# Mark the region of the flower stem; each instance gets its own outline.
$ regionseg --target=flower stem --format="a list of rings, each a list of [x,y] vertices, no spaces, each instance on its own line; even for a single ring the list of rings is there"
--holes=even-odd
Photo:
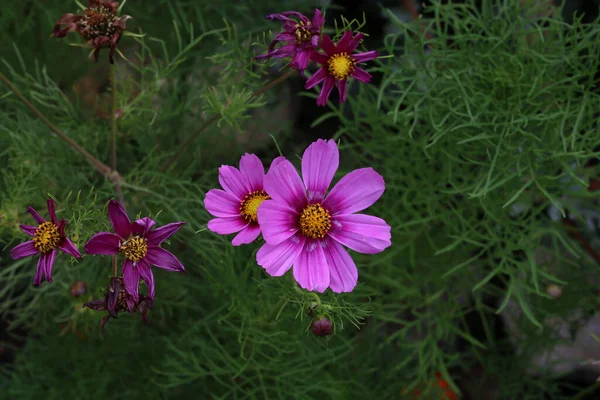
[[[112,98],[111,126],[110,140],[111,154],[111,165],[113,170],[116,170],[116,163],[117,159],[116,152],[116,143],[117,119],[116,115],[117,109],[116,71],[116,67],[114,64],[110,66],[111,74],[111,86],[112,90],[111,94]]]
[[[113,276],[117,277],[117,259],[116,255],[113,255],[112,260],[112,270]]]
[[[177,159],[179,155],[185,151],[193,140],[197,138],[202,132],[219,119],[220,114],[216,114],[207,120],[193,133],[182,143],[172,157],[167,160],[164,165],[160,168],[160,172],[163,173],[169,169]],[[260,89],[252,93],[251,97],[254,98],[259,96],[268,90],[287,79],[296,73],[298,71],[291,70],[276,79],[268,83]]]
[[[54,125],[30,102],[25,98],[17,88],[7,79],[5,75],[0,72],[0,79],[17,97],[21,101],[57,135],[79,153],[83,154],[99,173],[114,180],[120,175],[93,156],[82,147]]]

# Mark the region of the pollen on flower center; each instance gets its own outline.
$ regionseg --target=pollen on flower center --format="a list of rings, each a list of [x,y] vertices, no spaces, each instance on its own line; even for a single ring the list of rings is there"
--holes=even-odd
[[[308,27],[310,26],[310,21],[308,21],[306,25],[304,23],[300,22],[301,23],[295,25],[295,29],[296,28],[294,33],[296,37],[296,43],[299,45],[303,44],[307,42],[311,41],[312,35]]]
[[[79,22],[79,32],[81,33],[85,40],[90,40],[100,36],[104,36],[111,37],[115,32],[115,26],[113,24],[117,17],[108,7],[101,6],[103,7],[94,7],[86,9],[84,16]]]
[[[58,226],[53,223],[49,221],[43,223],[38,226],[36,230],[33,238],[34,246],[42,253],[46,253],[57,248],[60,242],[60,235],[59,231]]]
[[[257,222],[257,212],[258,208],[262,203],[264,201],[270,199],[266,192],[262,190],[252,192],[246,196],[244,198],[240,205],[240,213],[244,218],[248,222]]]
[[[304,208],[299,219],[299,225],[301,233],[307,237],[315,239],[322,239],[329,231],[331,227],[331,218],[330,213],[319,204],[310,204]]]
[[[137,236],[130,239],[124,243],[120,246],[119,251],[124,257],[131,261],[137,262],[146,256],[148,246],[145,238],[141,238]]]
[[[328,68],[330,75],[339,80],[344,80],[354,71],[355,62],[347,53],[344,52],[332,55],[327,62]]]

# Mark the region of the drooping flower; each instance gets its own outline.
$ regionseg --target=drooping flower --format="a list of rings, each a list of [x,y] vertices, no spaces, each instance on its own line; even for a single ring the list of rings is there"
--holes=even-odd
[[[241,157],[239,169],[224,165],[219,168],[219,181],[224,190],[218,189],[213,189],[208,192],[204,201],[205,208],[212,215],[216,217],[208,222],[208,229],[218,234],[225,235],[238,232],[231,243],[235,246],[251,243],[259,236],[261,232],[257,217],[258,207],[266,200],[270,198],[263,188],[263,180],[265,175],[263,164],[256,155],[247,153]]]
[[[283,157],[276,159],[264,180],[265,189],[272,199],[264,202],[258,210],[258,219],[266,244],[257,252],[257,261],[271,276],[281,276],[293,266],[293,275],[301,287],[313,291],[323,292],[329,287],[335,292],[351,292],[357,283],[358,272],[355,263],[343,246],[360,253],[371,254],[379,253],[391,245],[391,228],[382,218],[356,213],[374,204],[385,191],[384,179],[371,168],[357,169],[346,175],[327,193],[329,187],[339,164],[339,153],[336,143],[332,140],[327,141],[320,139],[309,146],[302,156],[302,180],[291,162]]]
[[[48,198],[47,203],[48,213],[50,217],[50,221],[45,221],[34,208],[28,207],[28,211],[39,225],[37,226],[19,225],[20,229],[28,235],[33,237],[33,240],[20,244],[11,250],[11,255],[13,259],[19,259],[25,257],[34,255],[39,253],[40,255],[34,280],[34,285],[40,285],[44,277],[48,283],[52,283],[52,269],[58,249],[76,258],[81,258],[80,252],[70,239],[65,236],[65,227],[69,221],[62,219],[58,221],[56,216],[54,200]]]
[[[85,246],[86,253],[91,254],[112,255],[121,254],[125,258],[122,268],[125,289],[132,297],[132,301],[139,302],[139,284],[140,278],[145,282],[149,289],[149,299],[153,301],[155,294],[154,279],[150,264],[169,271],[184,272],[184,266],[172,253],[160,247],[161,243],[178,231],[185,222],[174,222],[152,230],[156,222],[147,217],[131,222],[123,206],[115,200],[110,200],[108,207],[108,213],[115,233],[101,232],[92,236]]]
[[[315,51],[311,54],[311,59],[322,66],[317,72],[308,79],[305,85],[305,89],[310,89],[323,81],[323,86],[317,100],[317,106],[325,106],[333,87],[337,84],[339,94],[340,102],[345,102],[346,98],[347,82],[350,77],[365,83],[369,83],[373,77],[363,69],[357,66],[359,64],[377,58],[377,51],[370,51],[356,54],[352,54],[362,39],[364,35],[360,33],[353,37],[352,31],[347,30],[344,34],[336,46],[328,35],[324,34],[321,43],[321,47],[325,52],[325,54]]]
[[[325,20],[323,15],[319,9],[316,9],[313,17],[312,24],[309,18],[298,12],[294,11],[284,12],[280,14],[270,14],[265,17],[266,19],[282,21],[284,31],[276,35],[270,45],[267,53],[256,57],[254,59],[277,58],[292,58],[289,66],[302,72],[307,68],[313,51],[318,48],[321,31]],[[275,46],[280,42],[286,44],[276,49]],[[290,16],[297,17],[300,21],[298,22],[290,18]]]
[[[83,304],[83,306],[98,311],[107,311],[110,313],[103,317],[100,323],[100,334],[103,336],[104,327],[110,318],[116,318],[120,312],[128,311],[131,315],[136,311],[140,312],[144,324],[148,325],[147,313],[148,309],[152,309],[152,299],[141,294],[137,301],[132,298],[134,297],[125,291],[124,277],[112,277],[109,282],[105,295],[102,299],[96,300]]]
[[[99,54],[101,48],[110,48],[109,57],[109,62],[114,65],[114,52],[123,32],[126,28],[126,20],[132,17],[125,15],[117,17],[119,2],[111,0],[88,0],[88,8],[84,10],[83,15],[70,14],[66,14],[60,17],[55,25],[53,33],[54,37],[60,38],[64,37],[70,32],[78,32],[84,39],[89,44],[94,48],[94,59],[97,63]]]

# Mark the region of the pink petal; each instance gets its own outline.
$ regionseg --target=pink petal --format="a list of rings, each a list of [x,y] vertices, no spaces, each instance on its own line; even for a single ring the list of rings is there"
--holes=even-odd
[[[307,200],[304,185],[298,173],[289,160],[285,159],[280,159],[275,166],[273,164],[264,179],[265,190],[273,200],[286,203],[293,209],[299,209],[305,206]]]
[[[324,80],[329,76],[328,72],[326,68],[320,68],[317,72],[310,77],[305,84],[305,89],[310,89],[320,83]]]
[[[242,199],[239,199],[235,196],[220,189],[211,189],[207,194],[204,203],[206,210],[212,215],[216,217],[234,217],[240,215],[240,207]]]
[[[320,53],[314,50],[311,54],[311,60],[323,66],[322,68],[327,75],[327,64],[330,58],[328,55]]]
[[[244,228],[249,224],[240,216],[235,217],[223,218],[216,218],[209,221],[207,225],[208,229],[218,234],[225,235],[238,232]]]
[[[321,293],[325,291],[329,285],[330,281],[330,275],[324,250],[320,242],[316,240],[307,240],[305,245],[297,260],[294,263],[293,273],[294,277],[301,287],[310,291],[316,291]]]
[[[147,237],[151,231],[152,227],[156,225],[155,221],[148,217],[144,217],[135,221],[131,224],[131,230],[133,235],[139,235],[143,237]]]
[[[233,246],[238,246],[244,244],[248,244],[252,242],[260,235],[261,231],[261,227],[257,224],[249,224],[244,228],[236,235],[232,241]]]
[[[338,53],[345,52],[349,54],[354,50],[348,50],[348,48],[351,43],[353,38],[353,34],[351,30],[346,30],[339,41],[336,47],[335,52]],[[362,34],[358,33],[357,37]]]
[[[33,241],[28,241],[18,245],[11,250],[11,257],[14,259],[18,259],[34,255],[40,252],[38,250],[35,246]]]
[[[243,176],[239,170],[233,167],[223,165],[219,170],[219,181],[221,185],[225,190],[227,192],[234,195],[236,197],[241,200],[252,191],[249,186],[244,179]]]
[[[184,266],[173,254],[166,250],[158,247],[150,247],[147,254],[146,259],[150,264],[169,271],[184,272]]]
[[[27,211],[31,214],[35,221],[39,224],[46,222],[46,220],[42,218],[36,210],[29,206]]]
[[[173,222],[160,227],[152,231],[151,230],[147,236],[148,246],[158,246],[167,239],[178,231],[186,222]]]
[[[331,39],[327,34],[323,34],[321,42],[321,48],[326,54],[330,56],[334,54],[336,50],[336,46],[335,45]]]
[[[298,212],[290,208],[287,204],[278,202],[271,200],[267,200],[262,203],[258,209],[258,221],[262,231],[263,237],[268,244],[273,245],[277,245],[293,236],[298,231],[297,222],[299,216]]]
[[[332,219],[332,228],[328,233],[333,239],[355,251],[366,254],[376,254],[391,246],[391,228],[383,219],[373,216],[362,214],[353,214],[351,215],[343,215],[337,216]]]
[[[132,226],[131,222],[122,204],[114,200],[110,200],[108,207],[108,214],[115,233],[121,237],[121,238],[126,239],[130,236],[131,232]]]
[[[366,52],[354,54],[353,53],[352,57],[356,63],[361,63],[372,60],[376,58],[377,58],[377,52],[375,51],[370,51]]]
[[[368,73],[364,70],[362,68],[356,67],[353,71],[352,76],[353,78],[364,83],[369,83],[372,79],[372,75]]]
[[[337,86],[339,95],[340,102],[342,103],[346,101],[346,96],[347,80],[342,80],[337,82]]]
[[[257,253],[256,259],[258,264],[265,269],[268,274],[272,276],[281,276],[287,272],[297,259],[303,248],[306,240],[304,236],[297,234],[287,240],[277,245],[264,244]]]
[[[320,139],[311,144],[305,151],[302,157],[302,174],[309,202],[321,202],[324,198],[339,165],[339,153],[337,145],[334,140],[326,140]]]
[[[43,263],[44,271],[45,278],[48,283],[52,283],[52,270],[55,258],[57,251],[56,249],[53,250],[47,253],[41,255],[42,263]]]
[[[149,264],[146,259],[142,259],[137,263],[136,268],[139,270],[141,279],[145,282],[148,288],[149,297],[153,300],[155,296],[155,284],[153,274]]]
[[[273,39],[274,42],[286,42],[295,41],[296,36],[292,33],[284,31],[277,34]]]
[[[318,97],[317,102],[317,106],[326,106],[328,99],[335,84],[335,80],[332,76],[328,76],[325,80],[324,84]]]
[[[291,67],[300,71],[304,71],[307,67],[310,61],[311,57],[312,50],[304,50],[298,49],[292,59],[290,63]]]
[[[20,225],[19,224],[19,228],[25,233],[30,236],[34,236],[35,232],[37,228],[36,226]]]
[[[247,153],[241,157],[240,162],[240,171],[247,185],[250,192],[259,190],[263,190],[263,179],[265,174],[263,165],[260,159],[254,154],[249,154]]]
[[[132,261],[126,259],[123,264],[122,269],[123,278],[126,292],[131,296],[134,302],[137,302],[139,299],[139,288],[140,272],[138,268],[134,266]]]
[[[324,15],[322,13],[319,9],[315,9],[315,12],[313,17],[312,24],[313,26],[318,28],[321,29],[325,21]]]
[[[119,253],[120,241],[120,237],[112,233],[106,232],[101,232],[96,234],[85,244],[84,249],[87,254],[92,254],[111,255]]]
[[[326,260],[329,268],[330,278],[330,285],[329,285],[333,292],[339,293],[344,292],[351,292],[357,284],[358,273],[357,268],[352,258],[346,249],[335,240],[327,239],[324,243],[326,244],[324,248]]]
[[[50,219],[55,225],[58,225],[55,209],[55,203],[53,199],[48,199],[47,202],[47,207]]]
[[[41,256],[40,254],[37,265],[36,272],[33,283],[36,286],[40,285],[44,276],[45,272],[45,259],[42,254]]]
[[[61,242],[59,246],[60,249],[64,252],[72,256],[73,257],[78,258],[82,257],[79,251],[72,241],[68,238],[64,238]]]
[[[344,51],[348,54],[350,54],[354,52],[356,48],[357,47],[364,36],[364,34],[360,33],[357,34],[357,35],[353,37],[351,41],[347,44],[346,48]]]
[[[381,196],[385,189],[385,183],[382,176],[371,168],[361,168],[353,171],[343,177],[332,189],[322,205],[334,215],[339,214],[351,214],[365,209],[375,203]]]

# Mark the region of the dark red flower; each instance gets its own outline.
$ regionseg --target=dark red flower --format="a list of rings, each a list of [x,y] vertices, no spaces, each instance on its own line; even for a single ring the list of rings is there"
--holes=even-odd
[[[127,15],[117,17],[119,3],[111,0],[88,0],[88,7],[82,15],[70,14],[66,14],[60,17],[55,25],[53,35],[58,38],[64,37],[70,32],[77,32],[95,49],[94,54],[94,59],[97,63],[101,47],[110,48],[109,57],[109,62],[114,65],[114,54],[117,44],[126,28],[125,21],[131,17]]]
[[[276,35],[269,47],[269,51],[265,54],[255,57],[255,59],[276,58],[292,58],[289,66],[301,72],[305,70],[310,60],[311,54],[314,50],[318,48],[321,30],[325,20],[323,15],[319,9],[316,9],[313,17],[312,24],[309,18],[296,11],[290,11],[279,14],[272,14],[265,16],[266,19],[282,21],[284,31]],[[280,42],[287,43],[274,51],[275,46]],[[290,16],[297,17],[300,21],[298,22],[290,18]]]
[[[321,44],[321,48],[325,51],[325,54],[314,51],[310,58],[323,66],[317,72],[308,79],[305,85],[305,89],[310,89],[320,83],[324,82],[320,93],[317,100],[317,106],[325,106],[329,96],[336,82],[340,98],[340,103],[346,101],[346,90],[348,77],[351,77],[362,82],[367,83],[371,82],[372,76],[357,65],[364,62],[377,58],[377,51],[370,51],[356,54],[352,54],[355,50],[364,35],[360,33],[353,37],[352,31],[346,31],[336,46],[328,35],[324,34]]]
[[[128,311],[131,315],[136,311],[140,311],[144,324],[148,324],[147,313],[148,308],[152,310],[153,302],[149,297],[139,294],[139,300],[136,302],[131,295],[126,292],[124,282],[122,277],[114,277],[110,279],[104,298],[83,304],[83,306],[98,311],[107,311],[110,313],[103,317],[100,323],[100,333],[103,337],[104,326],[111,317],[116,319],[119,312]]]

